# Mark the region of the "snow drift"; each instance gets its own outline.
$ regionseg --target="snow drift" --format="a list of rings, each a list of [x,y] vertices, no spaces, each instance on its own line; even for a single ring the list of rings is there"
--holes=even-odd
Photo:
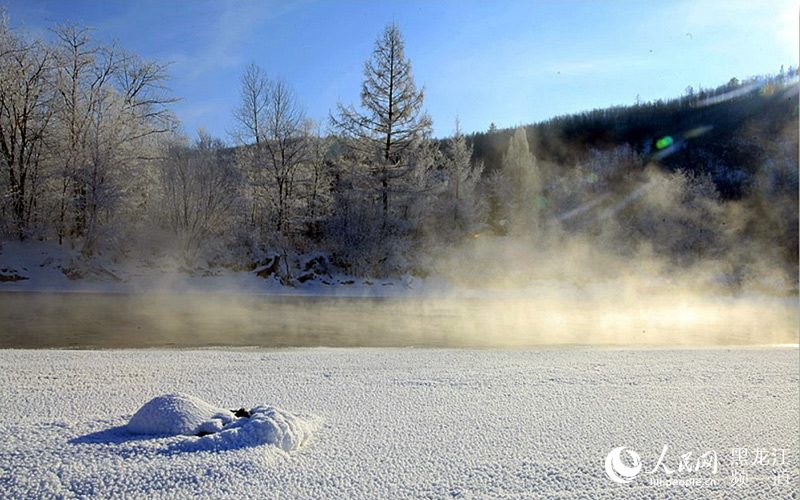
[[[154,398],[141,407],[128,422],[127,429],[130,433],[148,435],[184,435],[193,437],[177,444],[180,449],[228,449],[268,444],[273,445],[285,451],[293,451],[305,444],[316,429],[316,419],[310,416],[297,415],[269,406],[257,406],[249,410],[229,410],[216,407],[196,397],[183,394],[169,394]]]

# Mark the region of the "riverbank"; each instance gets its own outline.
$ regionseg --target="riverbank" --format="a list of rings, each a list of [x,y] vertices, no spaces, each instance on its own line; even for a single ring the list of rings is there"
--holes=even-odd
[[[50,243],[30,241],[26,242],[7,241],[0,244],[0,292],[97,293],[198,293],[282,295],[291,296],[387,297],[406,296],[443,295],[453,293],[453,288],[443,280],[431,278],[425,279],[408,274],[391,278],[357,277],[346,274],[329,263],[326,256],[314,254],[295,256],[290,270],[291,280],[286,280],[285,263],[277,253],[245,268],[199,265],[189,268],[174,258],[164,255],[141,260],[125,261],[99,256],[88,259],[75,249]]]

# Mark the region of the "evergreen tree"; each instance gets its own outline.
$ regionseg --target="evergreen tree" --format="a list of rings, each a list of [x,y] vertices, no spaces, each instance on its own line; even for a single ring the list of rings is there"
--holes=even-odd
[[[344,141],[352,159],[356,159],[367,171],[372,181],[372,190],[378,194],[385,229],[390,210],[390,195],[404,192],[403,182],[418,166],[413,160],[417,149],[430,136],[431,120],[422,110],[424,90],[416,88],[411,70],[411,63],[405,56],[403,40],[398,26],[390,23],[377,41],[372,56],[364,65],[364,79],[361,92],[361,110],[339,105],[337,116],[331,116],[334,128]]]
[[[503,164],[502,168],[505,178],[509,184],[505,192],[511,193],[510,208],[511,221],[522,230],[538,230],[540,215],[540,207],[542,191],[542,182],[540,173],[535,157],[530,150],[526,132],[524,127],[520,127],[515,130],[503,159]]]
[[[448,140],[445,146],[445,153],[444,170],[446,178],[446,187],[440,198],[441,202],[441,211],[440,216],[443,220],[445,227],[450,227],[460,233],[470,230],[479,217],[479,207],[475,194],[475,188],[483,170],[482,162],[473,163],[472,159],[473,153],[472,147],[467,144],[466,138],[461,130],[457,119],[454,136]]]

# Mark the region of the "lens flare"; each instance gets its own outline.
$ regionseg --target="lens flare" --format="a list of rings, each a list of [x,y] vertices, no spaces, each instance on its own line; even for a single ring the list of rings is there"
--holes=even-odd
[[[662,150],[672,145],[674,141],[672,137],[668,135],[657,140],[655,145],[658,150]]]

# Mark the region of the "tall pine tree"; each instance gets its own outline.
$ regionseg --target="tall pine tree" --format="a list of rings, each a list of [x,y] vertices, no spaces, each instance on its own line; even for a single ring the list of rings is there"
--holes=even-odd
[[[364,65],[364,79],[361,92],[361,109],[339,105],[337,115],[332,117],[332,123],[353,157],[363,164],[372,180],[372,189],[378,193],[384,228],[390,213],[391,195],[403,191],[402,182],[415,168],[414,156],[422,142],[429,138],[432,120],[422,110],[425,89],[417,89],[413,79],[410,61],[405,56],[403,40],[399,28],[394,24],[389,24],[377,41],[372,56]]]

